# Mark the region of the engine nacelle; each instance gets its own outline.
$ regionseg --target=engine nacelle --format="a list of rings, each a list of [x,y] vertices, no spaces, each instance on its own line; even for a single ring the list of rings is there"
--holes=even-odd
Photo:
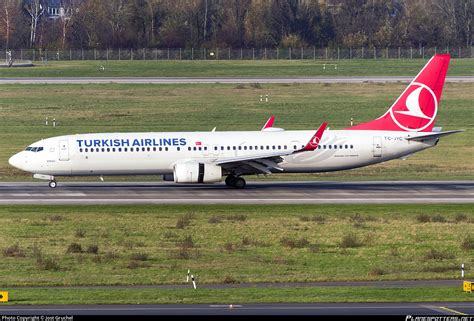
[[[208,183],[217,182],[221,181],[222,177],[222,169],[219,165],[202,163],[181,163],[175,164],[174,169],[174,181],[177,183]]]

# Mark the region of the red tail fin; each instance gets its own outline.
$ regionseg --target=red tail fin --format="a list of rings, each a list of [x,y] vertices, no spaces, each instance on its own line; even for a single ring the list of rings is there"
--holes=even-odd
[[[431,132],[434,124],[450,60],[450,54],[438,54],[433,56],[409,85],[385,114],[378,119],[348,128],[346,129],[355,130],[383,130],[402,131]]]

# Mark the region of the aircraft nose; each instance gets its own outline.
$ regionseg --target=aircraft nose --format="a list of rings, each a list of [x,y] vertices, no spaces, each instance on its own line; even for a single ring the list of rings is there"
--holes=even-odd
[[[21,169],[20,167],[21,165],[21,157],[18,152],[18,154],[16,154],[11,157],[10,157],[9,161],[8,161],[10,165],[16,168]]]

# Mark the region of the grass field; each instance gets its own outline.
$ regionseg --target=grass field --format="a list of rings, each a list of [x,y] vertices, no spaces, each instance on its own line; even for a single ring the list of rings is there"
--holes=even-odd
[[[330,287],[318,288],[234,289],[217,290],[213,289],[186,289],[172,290],[150,289],[64,289],[26,288],[2,289],[10,292],[10,303],[2,303],[7,305],[22,304],[176,304],[180,303],[189,304],[208,303],[213,304],[274,303],[301,303],[324,302],[451,302],[472,301],[472,294],[465,294],[460,287],[424,288],[379,288],[363,287],[351,288],[344,287],[334,288]]]
[[[64,285],[182,284],[189,268],[200,283],[215,283],[361,280],[455,279],[459,277],[461,263],[466,264],[466,279],[473,277],[474,251],[474,208],[470,205],[358,205],[198,206],[0,206],[0,237],[2,287]]]
[[[5,181],[32,179],[30,175],[11,168],[7,162],[9,157],[35,141],[52,136],[77,133],[151,131],[208,131],[217,125],[217,130],[259,130],[271,113],[277,116],[275,126],[290,129],[316,129],[322,121],[328,121],[331,129],[340,129],[349,125],[351,116],[358,123],[373,119],[383,114],[407,85],[401,83],[385,84],[362,83],[358,84],[277,84],[227,85],[221,84],[205,85],[6,85],[0,87],[0,180]],[[471,132],[474,126],[472,103],[474,99],[472,84],[448,83],[445,87],[436,125],[446,129],[466,129],[466,132],[443,138],[437,147],[416,154],[405,161],[397,160],[383,164],[349,171],[314,175],[272,175],[268,179],[474,179],[474,140]],[[269,103],[259,103],[260,95],[269,94]],[[156,176],[125,179],[156,180]],[[57,129],[50,126],[53,118],[59,123]],[[45,117],[49,117],[49,126],[44,125]]]
[[[428,59],[413,59],[347,60],[332,61],[314,60],[262,60],[254,61],[250,60],[214,61],[129,61],[49,61],[47,65],[38,62],[34,67],[0,68],[0,77],[134,77],[182,77],[187,76],[196,77],[235,76],[249,77],[254,76],[369,76],[373,75],[384,76],[415,76]],[[449,76],[472,76],[474,72],[474,59],[452,59],[449,70]],[[337,69],[333,65],[337,63]],[[101,71],[100,66],[105,68]]]

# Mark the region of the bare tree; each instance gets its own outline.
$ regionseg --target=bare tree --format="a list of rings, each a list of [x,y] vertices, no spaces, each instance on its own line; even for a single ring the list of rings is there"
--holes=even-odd
[[[69,30],[70,23],[73,18],[79,10],[79,8],[78,8],[75,0],[61,0],[60,3],[60,10],[59,14],[62,27],[62,34],[61,45],[63,50],[65,47],[66,42],[67,34]]]
[[[157,25],[156,27],[157,13],[158,9],[162,4],[163,0],[146,0],[147,8],[148,12],[150,16],[150,36],[151,44],[155,44],[155,37],[156,31]]]
[[[30,48],[35,44],[36,40],[36,35],[37,31],[38,23],[42,15],[44,14],[46,7],[44,0],[31,0],[31,1],[25,4],[25,8],[30,15],[31,19],[30,28]]]
[[[18,0],[3,0],[0,10],[0,33],[3,33],[6,41],[5,46],[8,49],[10,46],[10,41],[11,35],[15,29],[14,20],[18,14],[19,2]]]

